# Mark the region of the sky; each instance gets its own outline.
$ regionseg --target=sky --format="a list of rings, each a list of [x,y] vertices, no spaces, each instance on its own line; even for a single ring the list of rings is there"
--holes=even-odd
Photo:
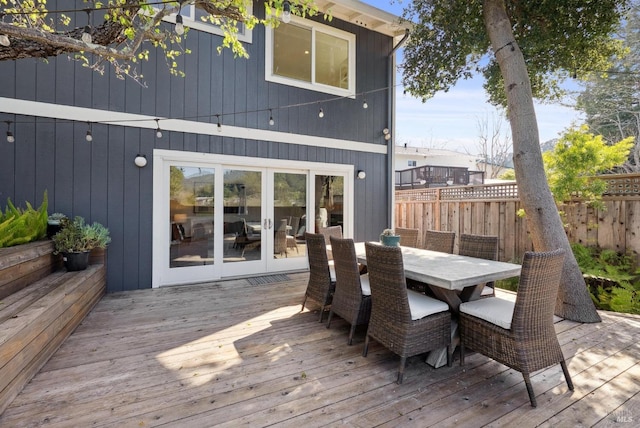
[[[447,92],[439,93],[425,103],[418,99],[404,94],[404,90],[401,86],[396,88],[396,144],[405,144],[412,147],[424,147],[445,149],[474,154],[478,154],[478,121],[486,121],[489,125],[502,113],[487,102],[487,96],[482,86],[483,80],[480,76],[470,80],[461,80]],[[555,104],[542,104],[536,103],[535,106],[539,129],[541,143],[558,137],[561,132],[572,125],[581,123],[581,114],[570,108]],[[399,16],[402,14],[403,5],[389,0],[363,0],[363,2]],[[508,123],[503,119],[503,132],[509,133]],[[398,49],[397,61],[402,61],[402,49]],[[402,83],[399,75],[396,82]]]

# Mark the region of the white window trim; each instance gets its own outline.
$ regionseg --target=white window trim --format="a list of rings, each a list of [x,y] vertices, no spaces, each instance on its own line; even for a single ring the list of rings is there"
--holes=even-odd
[[[349,49],[349,80],[348,89],[343,89],[328,85],[318,83],[302,81],[273,74],[273,54],[274,38],[273,27],[269,27],[265,28],[265,80],[268,81],[334,95],[355,98],[355,94],[356,82],[355,78],[356,72],[356,38],[355,34],[346,32],[317,22],[292,16],[290,22],[312,29],[312,49],[315,49],[315,32],[319,31],[348,41]],[[315,59],[315,51],[312,58],[312,76],[314,75]]]
[[[202,21],[198,19],[195,19],[195,5],[187,5],[182,7],[181,13],[180,13],[183,18],[183,25],[192,29],[222,36],[225,36],[221,28],[206,21]],[[252,42],[252,29],[249,29],[244,26],[244,33],[238,32],[237,37],[239,41],[251,44]],[[175,24],[175,19],[176,13],[163,17],[163,21],[169,22]],[[248,11],[251,15],[253,11],[253,4],[251,3],[248,7]]]

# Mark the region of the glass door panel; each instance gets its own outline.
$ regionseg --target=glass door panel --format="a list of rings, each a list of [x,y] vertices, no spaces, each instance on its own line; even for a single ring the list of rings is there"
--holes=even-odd
[[[263,248],[265,244],[263,234],[263,191],[263,171],[251,171],[235,169],[225,169],[223,182],[224,194],[223,206],[224,214],[224,246],[223,252],[225,264],[243,262],[263,260]]]
[[[319,231],[320,228],[332,226],[341,226],[344,234],[344,197],[345,193],[344,176],[338,175],[315,175],[314,192],[315,220],[315,232]]]
[[[306,230],[307,208],[307,173],[273,172],[273,200],[274,244],[273,259],[286,259],[306,258],[306,248],[304,238],[304,234]],[[289,265],[294,264],[290,261]]]
[[[197,267],[214,264],[214,208],[215,170],[211,168],[204,168],[189,166],[170,166],[169,177],[169,216],[168,221],[170,230],[169,257],[169,265],[170,269],[190,267]]]

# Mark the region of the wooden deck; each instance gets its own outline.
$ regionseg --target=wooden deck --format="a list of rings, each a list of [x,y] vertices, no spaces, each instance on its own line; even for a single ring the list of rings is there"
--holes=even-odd
[[[538,372],[532,378],[540,406],[531,408],[521,375],[476,353],[469,355],[464,369],[456,361],[452,367],[433,369],[420,356],[409,359],[403,385],[394,384],[399,359],[373,342],[367,358],[361,356],[365,329],[357,329],[353,347],[345,345],[349,326],[337,317],[329,330],[317,322],[317,313],[299,310],[306,283],[307,274],[288,274],[289,281],[256,285],[240,280],[119,293],[106,295],[22,392],[0,418],[0,427],[59,427],[246,426],[254,427],[275,425],[289,427],[333,426],[370,427],[485,426],[637,426],[640,421],[640,317],[602,312],[603,323],[586,325],[562,320],[555,326],[576,387],[572,393],[567,389],[559,366]]]

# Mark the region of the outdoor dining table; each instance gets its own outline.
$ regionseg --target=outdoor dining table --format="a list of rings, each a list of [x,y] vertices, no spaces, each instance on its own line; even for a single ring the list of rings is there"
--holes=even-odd
[[[454,316],[454,323],[452,327],[452,339],[456,344],[458,338],[456,317],[460,303],[479,298],[485,283],[519,276],[521,266],[516,264],[489,260],[410,247],[400,247],[402,252],[404,269],[406,278],[426,284],[436,297],[448,304]],[[436,367],[444,366],[446,359],[446,349],[431,352],[427,362]],[[359,242],[354,245],[358,262],[366,265],[366,255],[364,242]]]

